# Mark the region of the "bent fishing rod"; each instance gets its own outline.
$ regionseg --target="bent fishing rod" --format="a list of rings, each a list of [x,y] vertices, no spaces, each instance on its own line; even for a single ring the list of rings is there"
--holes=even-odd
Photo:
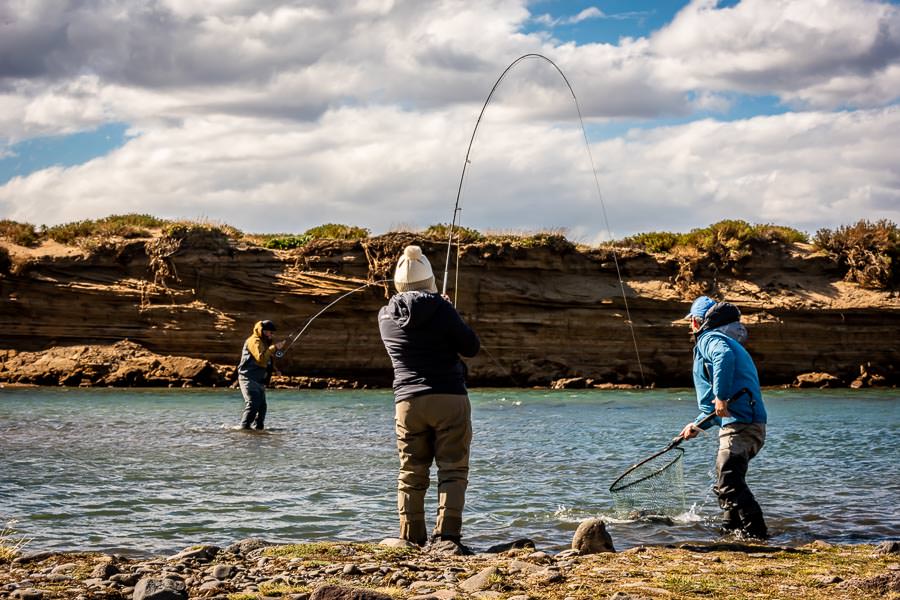
[[[478,129],[486,110],[499,86],[509,72],[522,61],[533,59],[543,60],[555,69],[565,83],[572,97],[577,113],[602,213],[608,237],[612,240],[611,230],[595,164],[578,99],[567,77],[556,63],[542,54],[529,53],[519,57],[507,66],[494,83],[482,107],[471,135],[461,173],[451,223],[449,228],[447,252],[443,279],[442,294],[446,296],[450,258],[452,250],[453,234],[458,222],[458,216],[461,210],[460,203],[465,178],[470,164],[471,152]],[[624,308],[635,352],[642,385],[645,381],[639,350],[621,271],[614,248],[612,255],[623,300]],[[457,289],[454,288],[454,304],[456,304]],[[458,256],[460,250],[458,242],[457,248]],[[457,277],[459,267],[457,258]]]
[[[289,335],[284,341],[289,342],[275,353],[276,358],[283,358],[287,352],[299,339],[306,331],[315,320],[329,309],[347,297],[374,285],[384,284],[392,281],[392,279],[383,279],[376,281],[370,282],[346,292],[328,304],[307,320],[305,324],[294,334]]]

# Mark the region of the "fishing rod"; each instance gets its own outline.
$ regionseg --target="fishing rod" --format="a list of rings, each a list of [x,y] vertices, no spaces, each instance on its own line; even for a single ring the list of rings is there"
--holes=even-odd
[[[443,279],[442,295],[446,295],[454,229],[456,228],[458,216],[461,210],[460,203],[465,177],[471,162],[470,157],[477,131],[487,108],[499,86],[509,72],[522,61],[533,59],[542,60],[550,64],[563,79],[573,99],[591,167],[598,198],[600,202],[601,210],[608,237],[612,240],[611,230],[603,197],[579,102],[573,88],[565,74],[556,63],[542,54],[529,53],[519,57],[507,66],[494,83],[481,109],[469,142],[460,178],[448,236],[448,242]],[[622,295],[626,317],[634,347],[642,385],[645,381],[640,355],[623,280],[615,249],[612,249],[612,255]],[[457,244],[457,253],[461,245]]]
[[[352,294],[363,290],[371,286],[386,283],[392,281],[392,279],[383,279],[376,281],[370,282],[346,292],[328,304],[307,320],[305,324],[299,330],[296,334],[289,335],[284,341],[290,341],[287,345],[276,351],[275,356],[280,359],[284,357],[287,352],[306,331],[309,327],[316,319],[330,308]]]

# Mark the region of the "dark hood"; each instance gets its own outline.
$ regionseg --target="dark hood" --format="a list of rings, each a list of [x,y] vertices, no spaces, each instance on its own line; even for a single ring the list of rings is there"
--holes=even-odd
[[[428,323],[445,301],[439,294],[419,291],[397,293],[390,300],[387,307],[387,313],[389,317],[400,329],[414,329]]]

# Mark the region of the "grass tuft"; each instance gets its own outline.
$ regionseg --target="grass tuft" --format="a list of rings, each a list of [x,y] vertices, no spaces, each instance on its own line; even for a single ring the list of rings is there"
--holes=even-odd
[[[28,543],[29,540],[23,536],[16,535],[13,528],[16,522],[15,520],[8,520],[0,531],[0,564],[8,564],[19,555],[21,548]]]

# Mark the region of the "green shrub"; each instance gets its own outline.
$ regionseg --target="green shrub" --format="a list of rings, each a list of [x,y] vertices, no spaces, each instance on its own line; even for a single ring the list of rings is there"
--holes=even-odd
[[[724,220],[704,228],[698,228],[686,233],[654,232],[637,234],[614,243],[616,246],[637,247],[650,252],[668,252],[677,247],[692,248],[704,253],[732,260],[738,260],[749,253],[753,242],[778,242],[787,244],[809,241],[806,234],[792,228],[767,224],[754,225],[742,220]]]
[[[453,229],[453,237],[455,242],[462,243],[472,243],[484,239],[484,236],[476,230],[456,225]],[[435,224],[428,227],[423,233],[424,237],[435,239],[442,241],[448,241],[450,234],[450,226],[446,224]]]
[[[331,239],[354,240],[367,238],[370,233],[369,229],[341,224],[334,224],[330,223],[328,224],[320,225],[307,230],[303,235],[307,236],[311,239]]]
[[[758,239],[769,241],[776,241],[788,244],[809,242],[809,236],[805,233],[789,227],[768,224],[754,226],[755,234]]]
[[[816,233],[813,242],[816,247],[826,252],[842,267],[846,269],[845,280],[857,283],[863,287],[875,289],[885,289],[897,286],[900,281],[900,231],[895,223],[882,219],[874,223],[864,220],[850,226],[842,226],[835,230],[821,229]]]
[[[518,242],[518,246],[527,248],[546,247],[550,248],[558,252],[567,252],[575,249],[575,244],[567,239],[562,233],[549,233],[543,232],[524,237]]]
[[[630,247],[637,247],[653,253],[668,252],[680,242],[681,234],[666,232],[650,232],[648,233],[642,233],[628,237],[615,245]]]
[[[275,237],[266,240],[264,244],[264,248],[283,250],[288,250],[304,246],[314,238],[306,233],[300,236],[290,235]]]
[[[102,219],[77,221],[50,227],[45,230],[45,235],[55,241],[65,244],[72,244],[91,237],[107,238],[111,237],[134,238],[147,237],[151,235],[149,229],[162,228],[171,222],[144,214],[126,214],[124,215],[111,215]]]
[[[34,246],[40,241],[41,237],[32,224],[28,223],[21,223],[11,220],[5,219],[0,221],[0,237],[4,238],[16,244],[23,246]]]

